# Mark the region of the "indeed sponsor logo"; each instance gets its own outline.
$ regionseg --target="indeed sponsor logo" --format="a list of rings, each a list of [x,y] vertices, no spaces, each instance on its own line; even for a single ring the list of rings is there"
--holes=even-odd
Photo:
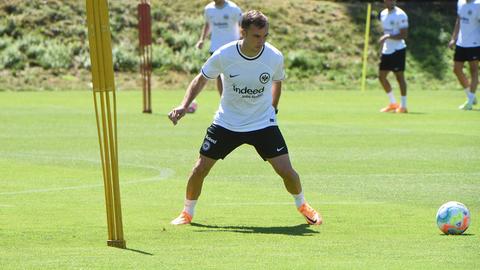
[[[245,86],[244,88],[237,87],[236,85],[233,85],[233,88],[234,92],[241,94],[255,95],[263,93],[265,91],[265,87],[264,87],[257,89],[251,89]]]

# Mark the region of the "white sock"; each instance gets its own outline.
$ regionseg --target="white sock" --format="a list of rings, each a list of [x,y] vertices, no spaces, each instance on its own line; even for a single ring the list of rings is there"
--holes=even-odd
[[[395,98],[392,90],[388,93],[387,94],[390,100],[390,103],[396,103],[396,99]]]
[[[475,93],[473,93],[469,92],[468,95],[468,102],[471,106],[472,105],[475,98]]]
[[[471,91],[469,87],[468,87],[464,89],[465,95],[466,93],[467,99],[469,97],[469,93],[471,93]]]
[[[186,211],[189,215],[193,217],[197,200],[191,200],[185,199],[184,206],[184,211]]]
[[[407,108],[407,96],[401,96],[401,107],[403,108]]]
[[[298,208],[304,204],[305,202],[304,194],[302,190],[302,192],[298,194],[297,195],[293,194],[292,195],[294,198],[297,209]]]

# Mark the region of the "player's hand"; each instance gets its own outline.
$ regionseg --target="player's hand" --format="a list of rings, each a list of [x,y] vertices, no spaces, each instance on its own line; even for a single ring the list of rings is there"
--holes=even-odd
[[[195,47],[198,49],[202,49],[203,47],[204,42],[205,41],[201,40],[197,42]]]
[[[186,110],[184,107],[180,106],[173,109],[169,112],[168,116],[171,121],[175,126],[179,120],[186,114]]]
[[[452,41],[451,39],[448,45],[449,48],[452,49],[453,49],[456,43],[456,41],[452,39]]]

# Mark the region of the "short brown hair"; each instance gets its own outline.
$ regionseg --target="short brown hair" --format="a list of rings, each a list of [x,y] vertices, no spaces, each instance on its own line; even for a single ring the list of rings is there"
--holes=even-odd
[[[241,26],[244,30],[248,29],[252,24],[259,28],[263,28],[268,25],[268,18],[262,12],[255,10],[251,10],[246,12],[242,15],[242,19]]]

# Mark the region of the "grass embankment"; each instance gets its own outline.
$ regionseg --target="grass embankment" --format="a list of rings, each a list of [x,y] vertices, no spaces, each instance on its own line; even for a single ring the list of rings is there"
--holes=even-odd
[[[70,0],[24,1],[10,0],[0,2],[0,89],[88,89],[90,59],[89,58],[84,1]],[[271,33],[270,42],[282,50],[285,56],[290,89],[358,89],[361,72],[366,3],[288,0],[284,1],[268,0],[257,2],[239,0],[235,1],[244,9],[260,9],[271,18]],[[202,7],[209,1],[168,1],[152,0],[153,44],[154,88],[159,89],[184,87],[193,74],[197,72],[208,55],[206,50],[199,51],[194,48],[203,24]],[[455,5],[451,3],[422,3],[400,4],[410,16],[410,29],[407,77],[412,89],[457,87],[450,68],[452,54],[446,47],[455,18]],[[124,89],[138,88],[138,67],[136,1],[110,1],[110,9],[114,62],[119,88]],[[380,34],[379,22],[373,19],[369,53],[368,88],[377,88],[376,74],[379,48],[376,41]],[[373,9],[375,15],[383,8],[381,3],[376,3]]]

